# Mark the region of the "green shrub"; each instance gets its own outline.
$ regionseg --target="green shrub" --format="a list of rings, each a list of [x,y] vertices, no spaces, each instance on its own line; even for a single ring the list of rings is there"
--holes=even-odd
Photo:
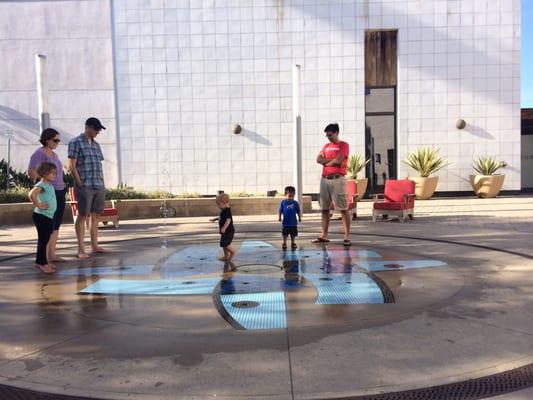
[[[182,198],[180,199],[189,198],[200,198],[203,196],[200,194],[195,192],[191,193],[184,192],[174,196],[177,198]]]
[[[10,167],[10,187],[23,187],[29,189],[33,187],[33,183],[27,173],[23,172],[17,171]],[[0,188],[5,189],[6,187],[6,176],[7,163],[3,158],[0,162]],[[66,171],[68,172],[64,172],[64,181],[66,186],[70,187],[74,186],[74,179],[70,172]]]
[[[0,190],[0,203],[17,203],[28,202],[30,201],[28,196],[30,189],[25,187],[19,186],[14,187],[7,190]]]
[[[28,175],[24,172],[20,172],[15,170],[10,166],[9,170],[10,174],[10,178],[9,187],[13,188],[14,187],[19,187],[30,188],[32,187],[32,183]],[[0,162],[0,188],[4,189],[6,188],[7,170],[7,162],[3,158]]]
[[[255,195],[253,194],[248,193],[243,191],[239,192],[234,192],[229,194],[230,198],[245,197],[255,197]]]
[[[349,159],[347,165],[347,174],[349,179],[357,179],[357,174],[370,162],[370,158],[364,160],[361,156],[357,154],[358,155],[352,155]]]
[[[160,190],[156,190],[158,191],[147,192],[149,198],[156,199],[171,199],[175,197],[172,193],[166,191]]]
[[[112,200],[133,199],[147,199],[151,197],[145,192],[135,190],[135,189],[122,186],[118,185],[120,186],[116,188],[106,188],[106,194],[105,196],[106,200]]]
[[[64,182],[67,187],[73,187],[75,183],[75,180],[71,173],[67,171],[68,172],[64,172],[63,179]]]
[[[432,148],[418,148],[412,153],[408,154],[407,158],[403,162],[415,170],[422,177],[428,177],[432,174],[447,166],[445,158],[439,155],[439,150]]]
[[[120,184],[115,188],[106,188],[106,199],[109,200],[136,199],[169,199],[175,196],[173,194],[162,190],[148,192],[136,190],[132,187],[128,187],[124,184]]]
[[[475,171],[482,175],[495,175],[496,171],[507,166],[507,163],[503,161],[498,161],[492,156],[483,156],[475,160],[473,167]]]

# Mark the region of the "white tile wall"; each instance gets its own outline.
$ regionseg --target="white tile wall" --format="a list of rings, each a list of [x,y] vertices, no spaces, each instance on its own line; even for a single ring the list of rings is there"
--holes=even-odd
[[[448,158],[450,165],[440,172],[439,190],[470,190],[468,180],[473,159],[481,155],[494,155],[507,162],[505,189],[520,189],[520,0],[365,0],[331,1],[314,0],[281,2],[270,0],[238,1],[178,0],[115,0],[113,9],[118,113],[123,182],[138,188],[207,193],[244,191],[261,193],[293,183],[291,68],[294,63],[301,64],[304,192],[317,192],[320,170],[314,158],[325,141],[323,127],[334,120],[340,124],[342,138],[350,143],[352,153],[364,154],[364,33],[366,29],[398,29],[398,145],[400,160],[417,147],[434,145]],[[61,2],[60,12],[48,2],[0,2],[0,52],[9,55],[14,62],[0,64],[0,76],[17,78],[0,80],[0,106],[11,113],[0,113],[0,125],[21,128],[15,147],[24,165],[36,142],[36,98],[32,55],[37,52],[48,53],[51,90],[52,122],[68,136],[77,134],[86,114],[100,116],[110,128],[103,139],[110,175],[117,170],[115,155],[113,82],[108,0]],[[45,22],[51,13],[62,22],[51,29]],[[240,136],[230,133],[231,123],[240,123],[244,128]],[[463,131],[454,127],[458,117],[468,121]],[[414,174],[400,161],[399,176]],[[5,152],[5,142],[0,140],[0,151]]]
[[[304,192],[317,192],[320,169],[314,160],[324,141],[323,127],[332,120],[340,123],[342,139],[349,141],[353,153],[364,154],[364,29],[398,29],[399,51],[398,126],[399,160],[418,146],[436,145],[451,163],[442,171],[439,190],[469,190],[468,181],[473,158],[489,153],[509,162],[505,189],[520,189],[519,68],[520,2],[503,0],[422,1],[418,0],[326,2],[315,0],[280,3],[272,0],[243,2],[236,1],[134,1],[116,0],[115,6],[118,88],[123,160],[141,164],[140,168],[123,168],[125,181],[148,189],[163,188],[179,192],[213,193],[218,190],[262,192],[292,183],[291,65],[301,64]],[[245,128],[240,135],[232,135],[229,126],[237,122]],[[459,132],[454,126],[458,117],[467,120],[467,127]],[[400,162],[399,176],[414,174]]]
[[[355,56],[363,53],[357,46],[355,16],[356,3],[327,5],[322,2],[281,7],[275,2],[137,2],[115,1],[115,9],[119,107],[123,159],[142,163],[143,175],[139,176],[124,167],[124,180],[149,189],[173,187],[173,191],[213,193],[220,189],[231,191],[265,192],[292,183],[291,67],[294,62],[302,64],[302,92],[307,94],[302,102],[304,126],[304,191],[315,193],[320,169],[313,161],[323,141],[322,128],[333,119],[350,128],[343,136],[354,146],[359,145],[361,152],[365,143],[356,140],[356,131],[365,132],[360,126],[363,116],[355,108],[362,103],[362,91],[357,95],[356,79],[363,76],[363,62],[356,63]],[[230,132],[231,123],[240,123],[244,129],[238,137]],[[149,136],[162,146],[146,141]],[[134,145],[139,138],[145,138],[142,144]],[[167,152],[167,157],[159,157],[162,150]],[[155,153],[155,157],[148,159],[146,154]],[[149,167],[147,163],[155,163],[156,168]],[[343,28],[350,37],[346,39]]]
[[[0,133],[5,129],[12,129],[16,135],[12,141],[11,156],[13,168],[25,172],[31,154],[40,146],[34,56],[39,53],[47,55],[47,74],[49,82],[49,102],[51,125],[61,133],[62,142],[58,149],[61,158],[66,164],[68,140],[82,131],[85,118],[96,115],[108,129],[100,137],[105,157],[106,184],[113,187],[118,183],[116,149],[112,48],[110,14],[110,6],[107,0],[72,1],[57,3],[46,1],[29,2],[7,1],[0,2],[0,52],[4,57],[4,62],[0,63]],[[7,152],[5,139],[0,136],[0,158],[6,158]],[[130,84],[124,75],[122,85]],[[119,57],[124,58],[127,54],[123,51]],[[126,103],[123,109],[127,111]]]
[[[433,4],[435,11],[447,2],[447,24],[437,23],[437,19],[446,21],[446,15],[440,16],[434,21],[433,38],[428,44],[414,34],[405,36],[399,30],[400,46],[400,68],[409,70],[400,72],[399,103],[403,105],[399,119],[400,143],[403,155],[417,147],[434,143],[451,163],[448,168],[440,172],[439,190],[469,190],[468,176],[472,171],[472,159],[482,155],[493,155],[509,163],[506,173],[505,189],[520,189],[520,174],[519,145],[520,141],[519,116],[520,103],[513,93],[520,81],[514,53],[519,51],[519,19],[514,17],[519,14],[520,2],[494,1],[476,1],[423,2]],[[426,16],[417,13],[421,2],[410,1],[408,5],[414,13],[409,16],[410,28],[422,31],[425,27]],[[460,131],[455,128],[455,121],[458,117],[467,120],[467,127]],[[413,173],[403,167],[402,172]],[[421,73],[412,73],[413,69]]]

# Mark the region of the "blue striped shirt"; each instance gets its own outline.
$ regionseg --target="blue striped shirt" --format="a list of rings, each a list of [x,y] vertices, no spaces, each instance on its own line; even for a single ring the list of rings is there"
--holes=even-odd
[[[77,160],[76,167],[82,182],[85,186],[96,189],[105,189],[103,175],[102,162],[104,159],[100,145],[93,139],[91,144],[83,133],[70,141],[68,147],[68,158]]]

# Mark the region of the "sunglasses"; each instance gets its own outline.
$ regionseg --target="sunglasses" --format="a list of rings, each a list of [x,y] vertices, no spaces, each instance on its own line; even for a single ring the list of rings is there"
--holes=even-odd
[[[51,140],[55,143],[60,143],[61,140],[59,139],[53,139]]]

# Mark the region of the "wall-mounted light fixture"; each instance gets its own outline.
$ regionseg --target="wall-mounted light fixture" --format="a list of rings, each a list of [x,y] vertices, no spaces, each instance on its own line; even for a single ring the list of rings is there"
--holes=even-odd
[[[237,124],[232,124],[231,127],[231,132],[235,134],[240,134],[242,131],[242,129],[241,125]]]
[[[466,127],[466,123],[464,119],[458,119],[456,122],[456,128],[459,129],[464,129]]]

